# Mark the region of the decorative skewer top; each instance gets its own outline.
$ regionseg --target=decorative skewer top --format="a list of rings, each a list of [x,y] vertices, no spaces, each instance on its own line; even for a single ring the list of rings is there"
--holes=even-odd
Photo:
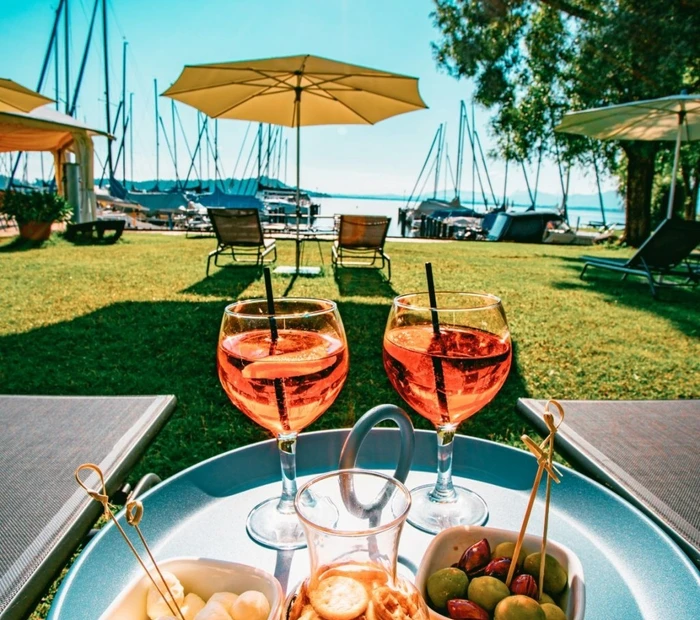
[[[522,435],[521,439],[537,460],[538,466],[530,496],[512,558],[518,558],[521,549],[534,503],[543,473],[547,471],[547,478],[542,543],[540,553],[540,567],[539,594],[541,598],[544,579],[545,562],[551,491],[551,481],[560,482],[561,473],[557,471],[553,464],[554,440],[559,427],[564,420],[565,415],[564,410],[560,403],[554,400],[550,400],[546,403],[543,417],[549,433],[541,443],[537,444],[527,435]],[[510,587],[516,566],[516,562],[512,562],[506,580],[506,586]],[[550,411],[550,406],[555,407],[559,415],[559,420],[555,423],[554,415]]]
[[[164,602],[167,610],[175,616],[185,620],[185,617],[176,599],[166,578],[161,571],[139,527],[144,511],[143,504],[129,496],[126,501],[125,516],[127,523],[135,529],[153,567],[157,574],[157,578],[154,577],[121,526],[111,510],[113,506],[110,504],[103,473],[99,466],[89,463],[79,465],[74,474],[77,482],[86,492],[90,498],[102,504],[105,518],[112,521],[114,525],[125,541],[155,588],[154,597],[149,594],[149,605],[157,605],[159,610]],[[89,488],[81,478],[80,474],[85,471],[95,473],[99,477],[101,493]]]

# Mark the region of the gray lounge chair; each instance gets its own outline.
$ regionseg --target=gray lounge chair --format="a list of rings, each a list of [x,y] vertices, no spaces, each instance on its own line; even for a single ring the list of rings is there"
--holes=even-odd
[[[104,472],[108,494],[114,495],[122,486],[127,476],[172,412],[176,401],[174,396],[98,397],[29,396],[0,396],[0,544],[0,620],[23,618],[29,614],[102,513],[102,507],[77,486],[73,473],[80,464],[90,462],[98,464]],[[158,478],[151,474],[142,481],[159,482]],[[94,474],[87,483],[97,486],[97,478]]]
[[[218,257],[222,254],[230,251],[231,257],[236,262],[251,262],[261,266],[265,261],[266,256],[273,252],[273,256],[270,262],[274,262],[277,256],[275,240],[264,238],[258,209],[243,209],[211,208],[207,210],[218,244],[217,248],[208,255],[207,262],[206,275],[209,275],[211,259],[214,258],[214,264],[218,266]]]
[[[349,266],[374,266],[379,258],[381,261],[380,269],[388,268],[388,280],[391,281],[391,259],[384,251],[384,246],[391,219],[383,216],[360,216],[340,215],[338,238],[332,246],[332,263],[334,268]]]
[[[653,298],[657,296],[656,287],[663,287],[689,285],[697,285],[700,276],[688,260],[692,252],[700,242],[700,222],[673,219],[662,222],[629,260],[588,256],[581,257],[585,262],[580,275],[582,279],[588,267],[594,267],[623,273],[623,281],[629,274],[647,278]]]

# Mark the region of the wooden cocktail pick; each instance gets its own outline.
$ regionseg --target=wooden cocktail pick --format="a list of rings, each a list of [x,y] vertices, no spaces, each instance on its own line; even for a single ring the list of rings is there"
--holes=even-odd
[[[538,467],[534,482],[517,541],[515,546],[509,571],[505,583],[509,587],[512,580],[534,503],[543,473],[547,470],[547,478],[543,532],[541,547],[539,585],[539,598],[541,598],[544,578],[545,560],[551,491],[551,484],[552,480],[559,484],[561,474],[555,469],[553,463],[554,439],[558,429],[564,419],[564,409],[556,400],[548,400],[543,417],[549,431],[548,435],[539,445],[526,435],[522,435],[521,439],[536,458],[538,462]],[[559,415],[559,422],[555,424],[554,416],[550,411],[550,406],[556,407]]]
[[[128,524],[135,529],[156,571],[170,598],[165,595],[157,581],[151,573],[114,515],[107,493],[103,473],[99,466],[90,463],[86,463],[79,466],[74,473],[77,482],[86,492],[90,498],[102,504],[105,518],[112,521],[152,583],[172,613],[184,620],[184,616],[173,595],[167,582],[161,572],[140,529],[139,524],[143,515],[143,506],[141,502],[127,498],[125,518]],[[79,475],[84,471],[96,473],[100,480],[101,492],[88,488]]]

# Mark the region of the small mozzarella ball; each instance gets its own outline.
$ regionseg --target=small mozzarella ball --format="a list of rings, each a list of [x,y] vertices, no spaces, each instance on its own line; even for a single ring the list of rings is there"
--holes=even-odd
[[[173,599],[178,606],[182,606],[184,599],[184,589],[176,576],[168,572],[163,572],[162,574],[168,587],[166,588],[158,575],[154,575],[158,587],[171,603],[172,609],[165,601],[156,587],[152,583],[149,587],[147,595],[147,615],[151,620],[155,620],[163,616],[171,616],[174,610]],[[172,598],[168,592],[169,587]]]
[[[239,596],[233,605],[231,612],[231,616],[233,620],[267,620],[270,613],[270,605],[266,597],[260,592],[251,590],[243,593]]]
[[[181,609],[185,620],[193,620],[197,615],[205,606],[204,600],[194,593],[190,593],[185,596],[183,605]]]
[[[232,607],[239,595],[229,592],[219,592],[214,594],[208,599],[208,603],[216,602],[222,605],[230,615],[232,612]]]
[[[231,620],[231,616],[227,612],[225,608],[221,604],[214,601],[206,604],[204,608],[195,616],[194,620]]]

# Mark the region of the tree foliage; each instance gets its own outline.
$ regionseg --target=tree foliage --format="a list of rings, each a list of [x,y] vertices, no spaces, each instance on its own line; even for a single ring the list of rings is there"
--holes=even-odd
[[[510,159],[529,160],[543,147],[549,156],[590,166],[593,158],[613,173],[618,173],[621,152],[626,169],[628,208],[628,236],[638,241],[648,233],[652,188],[644,189],[640,180],[649,172],[644,166],[653,166],[659,145],[634,142],[608,143],[554,133],[553,128],[567,111],[659,97],[679,93],[684,89],[700,92],[700,0],[435,0],[433,18],[441,36],[433,46],[437,64],[456,77],[471,77],[475,83],[475,101],[493,110],[492,125],[500,154]],[[694,178],[700,177],[700,169],[695,169]]]

